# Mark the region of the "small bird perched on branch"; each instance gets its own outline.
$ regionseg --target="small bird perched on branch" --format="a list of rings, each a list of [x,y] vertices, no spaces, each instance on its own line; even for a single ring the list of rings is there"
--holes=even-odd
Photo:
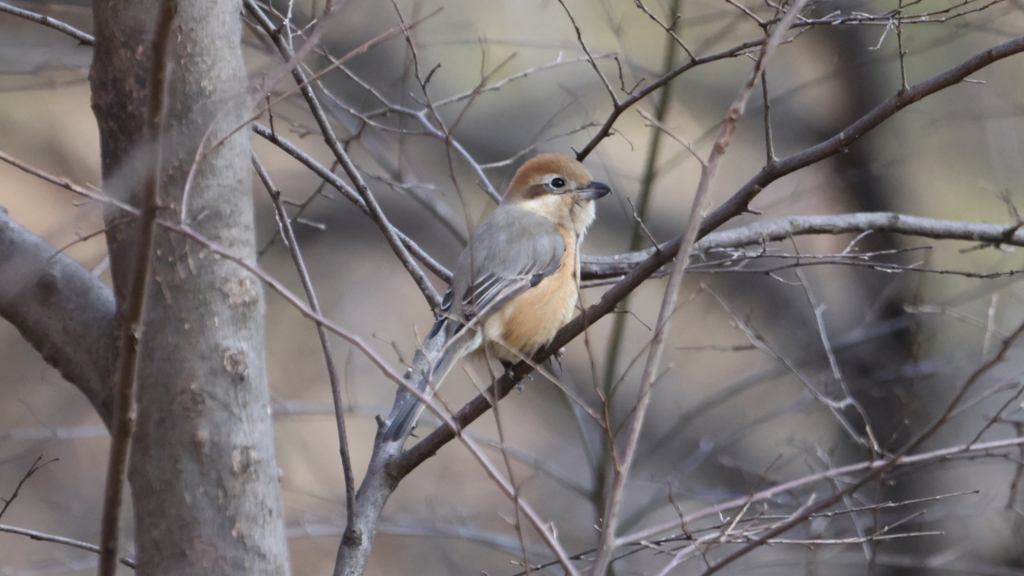
[[[507,369],[520,359],[527,358],[552,340],[557,331],[571,319],[578,299],[580,266],[579,245],[596,215],[593,201],[612,192],[606,184],[594,181],[584,165],[562,154],[542,154],[526,162],[514,176],[499,206],[479,227],[458,260],[438,318],[405,379],[429,397],[459,359],[477,351],[499,359]],[[400,390],[383,436],[385,442],[403,441],[425,406],[410,392]]]

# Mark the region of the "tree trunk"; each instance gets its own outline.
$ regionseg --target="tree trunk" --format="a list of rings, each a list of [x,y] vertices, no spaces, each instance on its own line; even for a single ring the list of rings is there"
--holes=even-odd
[[[289,572],[265,364],[264,335],[264,295],[260,282],[238,266],[212,254],[194,242],[158,227],[154,242],[152,276],[146,302],[137,385],[137,423],[132,445],[129,479],[134,503],[139,574],[285,574]],[[251,111],[241,47],[240,3],[228,0],[180,0],[168,50],[168,73],[160,182],[160,219],[179,220],[186,181],[204,133],[206,150],[243,124]],[[159,1],[121,2],[98,0],[94,4],[96,47],[90,81],[101,141],[105,193],[137,205],[142,174],[152,159],[154,147],[143,141],[153,29]],[[255,259],[249,129],[240,129],[200,162],[188,193],[186,223],[208,239],[242,257]],[[112,208],[106,215],[111,266],[118,305],[122,309],[136,258],[137,223]]]

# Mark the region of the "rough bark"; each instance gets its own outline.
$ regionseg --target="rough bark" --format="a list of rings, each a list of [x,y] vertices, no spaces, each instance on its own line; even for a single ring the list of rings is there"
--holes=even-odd
[[[264,344],[264,294],[260,282],[239,267],[162,228],[156,231],[150,288],[145,311],[137,386],[137,420],[128,474],[134,502],[138,574],[288,574],[288,560],[269,405]],[[207,147],[225,137],[251,114],[241,50],[240,5],[237,1],[179,1],[168,57],[169,68],[160,188],[161,218],[178,220],[186,183],[198,147],[208,129]],[[149,49],[157,1],[126,3],[107,0],[94,2],[96,49],[90,80],[101,138],[104,190],[136,205],[141,173],[150,160],[151,147],[143,145],[147,79],[151,64]],[[200,234],[236,254],[254,259],[254,228],[251,192],[250,131],[242,128],[201,161],[189,188],[187,220]],[[114,286],[120,305],[132,273],[139,230],[131,220],[107,232]],[[106,216],[109,225],[124,217],[113,209]]]

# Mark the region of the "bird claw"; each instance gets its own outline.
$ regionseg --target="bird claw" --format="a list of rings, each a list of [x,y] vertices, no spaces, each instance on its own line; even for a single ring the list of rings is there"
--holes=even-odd
[[[505,371],[505,376],[513,379],[515,378],[514,369],[514,364],[510,362],[502,361],[502,365]],[[525,378],[518,381],[516,385],[516,388],[519,393],[522,393],[525,383],[527,377],[530,381],[534,380],[532,374],[528,374]]]
[[[514,364],[508,361],[502,360],[501,364],[504,370],[504,375],[510,379],[514,378]]]

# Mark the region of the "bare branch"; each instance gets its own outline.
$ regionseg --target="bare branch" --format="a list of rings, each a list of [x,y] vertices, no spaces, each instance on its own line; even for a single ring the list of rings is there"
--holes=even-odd
[[[94,37],[63,22],[47,16],[12,6],[6,3],[0,2],[0,12],[7,13],[51,28],[61,32],[77,40],[83,45],[90,46],[94,45],[95,40]]]
[[[686,515],[683,520],[688,524],[704,518],[717,516],[730,510],[745,506],[749,502],[761,502],[809,485],[825,480],[847,477],[853,473],[877,470],[892,463],[890,459],[881,458],[847,465],[812,474],[779,484],[753,494],[710,506]],[[980,455],[984,456],[993,455],[998,451],[1024,446],[1024,437],[1013,438],[981,443],[962,444],[933,451],[904,457],[897,460],[896,467],[900,468],[924,465],[960,457],[968,458]],[[679,520],[659,524],[622,536],[617,540],[621,546],[645,541],[661,533],[678,529]],[[814,517],[820,514],[831,514],[822,508],[807,517]]]
[[[372,219],[381,230],[389,244],[425,297],[432,310],[440,307],[440,296],[424,275],[418,264],[414,260],[383,212],[361,175],[338,140],[326,115],[301,69],[296,67],[291,71],[296,83],[301,87],[301,91],[323,135],[324,140],[355,187]],[[272,39],[284,58],[290,61],[295,55],[263,13],[261,8],[252,0],[245,0],[246,7]],[[403,24],[402,30],[407,30],[407,26]]]
[[[792,155],[764,168],[729,199],[711,213],[702,225],[701,236],[705,235],[748,209],[751,201],[772,182],[799,169],[809,166],[845,150],[853,143],[899,111],[937,92],[960,83],[970,75],[1000,60],[1024,51],[1024,35],[984,51],[962,63],[906,90],[902,91],[863,116],[838,134],[819,144]]]
[[[669,327],[686,269],[685,265],[675,267],[666,288],[647,359],[641,379],[637,402],[625,430],[626,440],[620,456],[612,449],[612,481],[604,509],[604,515],[597,553],[591,572],[596,576],[604,575],[610,564],[615,550],[619,508],[625,495],[626,481],[636,453],[641,431],[652,396],[652,387],[659,373],[661,360],[665,345],[664,336]],[[691,209],[690,216],[682,241],[676,250],[675,261],[685,263],[689,260],[706,214],[706,199],[719,164],[726,151],[758,77],[807,1],[797,0],[789,6],[787,13],[769,37],[759,58],[726,114],[725,121],[709,158],[702,166],[701,175]],[[608,440],[614,446],[617,437],[611,435]]]
[[[724,51],[691,60],[651,83],[624,100],[615,104],[612,111],[602,126],[591,140],[577,153],[576,158],[581,161],[587,157],[596,148],[599,143],[611,134],[612,128],[622,113],[658,89],[666,85],[680,75],[696,67],[719,60],[736,57],[747,53],[763,44],[764,39],[757,39],[740,44]]]
[[[257,123],[253,123],[254,132],[277,146],[310,169],[352,202],[365,213],[369,214],[366,204],[353,189],[330,170],[302,151],[297,147],[271,130]],[[416,259],[423,263],[425,267],[445,282],[450,282],[452,275],[450,271],[445,268],[402,232],[396,228],[395,232],[403,244]]]
[[[712,232],[696,243],[695,252],[709,254],[719,251],[759,245],[766,242],[776,242],[803,235],[834,235],[864,232],[884,232],[933,239],[971,241],[993,246],[1005,245],[1024,246],[1024,230],[1020,230],[1017,225],[1005,225],[934,219],[888,212],[867,212],[835,215],[805,216],[793,216],[770,220],[728,230]],[[584,257],[581,277],[587,279],[610,278],[627,274],[641,263],[658,257],[658,252],[653,249],[607,257]],[[675,240],[661,246],[662,250],[675,244]]]
[[[44,456],[40,455],[35,460],[19,481],[10,496],[6,498],[0,498],[4,505],[0,508],[0,518],[4,517],[3,516],[19,494],[20,490],[28,479],[42,468],[49,464],[58,460],[55,458],[39,464]]]
[[[123,303],[123,311],[111,428],[111,441],[104,497],[98,575],[103,576],[114,576],[119,562],[120,520],[130,445],[134,431],[136,410],[135,401],[139,356],[145,329],[143,322],[149,283],[161,177],[162,153],[161,140],[163,129],[168,63],[167,51],[177,8],[177,0],[162,0],[151,47],[151,72],[148,84],[148,112],[143,138],[153,149],[143,185],[142,203],[138,234],[139,243],[136,249],[129,290]]]
[[[0,316],[11,322],[48,363],[56,368],[66,380],[75,385],[87,398],[105,423],[110,424],[113,402],[112,379],[116,357],[115,302],[113,292],[84,268],[12,220],[0,206]]]
[[[611,84],[605,76],[600,70],[594,58],[582,37],[582,33],[572,13],[566,4],[564,0],[557,0],[568,16],[576,34],[577,40],[585,54],[593,69],[600,79],[605,87],[612,101],[614,107],[619,107],[619,101]]]
[[[354,515],[355,483],[345,422],[345,412],[341,389],[341,384],[326,328],[318,322],[316,328],[323,352],[332,394],[345,485],[347,525],[354,524]],[[276,212],[278,224],[281,235],[288,247],[297,270],[311,310],[318,315],[322,313],[289,217],[281,200],[281,193],[273,184],[268,174],[253,152],[252,161],[258,175],[272,199]]]
[[[0,524],[0,532],[26,536],[33,540],[60,544],[87,551],[99,554],[101,547],[84,542],[68,538],[12,526]],[[118,558],[121,564],[130,568],[136,568],[135,560],[122,556]]]
[[[1003,361],[1008,351],[1024,333],[1024,322],[1003,342],[996,355],[973,372],[937,419],[913,440],[898,451],[890,458],[884,459],[882,465],[849,484],[846,488],[810,509],[808,513],[801,514],[771,530],[735,552],[718,561],[707,569],[702,576],[709,576],[761,546],[770,539],[784,533],[803,522],[811,515],[827,509],[847,495],[855,492],[866,484],[879,478],[906,458],[908,454],[928,440],[948,421],[967,393],[976,383],[996,365]]]

